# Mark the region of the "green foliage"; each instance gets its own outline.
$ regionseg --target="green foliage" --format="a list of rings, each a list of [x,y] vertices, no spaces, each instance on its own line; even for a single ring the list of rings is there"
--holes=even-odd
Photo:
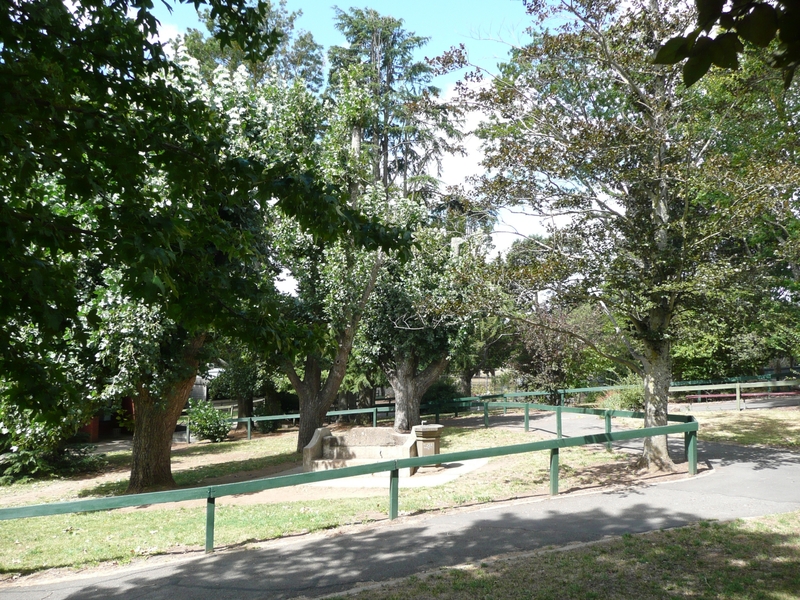
[[[431,385],[422,397],[421,404],[445,404],[453,400],[462,396],[461,392],[458,388],[451,380],[445,378],[439,380]]]
[[[90,385],[71,362],[92,366],[95,353],[86,345],[99,317],[83,306],[108,284],[97,276],[109,269],[119,274],[120,296],[136,304],[159,305],[167,317],[194,334],[214,329],[269,345],[276,343],[281,322],[274,300],[272,257],[263,226],[278,211],[291,216],[322,240],[336,239],[344,230],[360,243],[377,247],[375,241],[404,233],[371,222],[356,210],[341,205],[341,192],[328,186],[293,154],[299,136],[282,135],[291,128],[269,117],[269,127],[259,127],[269,111],[244,81],[234,93],[214,95],[197,71],[197,64],[180,55],[170,59],[158,39],[157,22],[148,3],[84,1],[69,6],[58,0],[22,0],[0,13],[0,109],[6,125],[0,133],[0,235],[4,241],[0,259],[0,368],[3,396],[18,406],[31,407],[54,422],[62,418],[66,400],[77,401]],[[248,60],[263,60],[281,39],[278,32],[261,24],[268,22],[269,2],[209,0],[215,20],[214,34],[222,48],[236,43]],[[241,141],[260,138],[269,128],[272,147],[255,150]],[[317,130],[303,133],[313,140]]]
[[[182,283],[174,268],[184,260],[177,258],[194,225],[208,215],[199,209],[202,199],[214,198],[214,209],[239,206],[253,184],[245,184],[241,167],[220,154],[218,119],[183,85],[168,84],[181,80],[181,68],[168,58],[157,38],[157,22],[147,6],[126,1],[111,3],[87,0],[68,6],[58,0],[23,1],[9,5],[0,15],[0,87],[5,91],[0,102],[5,125],[0,136],[0,228],[4,242],[0,268],[3,290],[0,303],[0,371],[7,382],[4,392],[14,403],[33,407],[53,421],[61,419],[64,394],[80,397],[80,382],[73,379],[71,366],[58,358],[86,341],[78,305],[93,274],[82,271],[83,256],[121,269],[127,290],[141,299],[172,295]],[[271,31],[248,31],[247,20],[266,9],[262,1],[248,7],[244,0],[224,3],[213,0],[208,4],[220,15],[220,39],[240,41],[246,49],[269,46]],[[170,206],[173,201],[188,197],[198,203],[196,215]]]
[[[369,168],[361,184],[380,184],[386,193],[392,186],[406,196],[412,193],[428,198],[433,196],[436,185],[428,175],[429,166],[439,163],[445,153],[457,150],[461,135],[454,126],[459,113],[457,108],[439,100],[439,90],[430,84],[433,73],[430,64],[414,58],[429,39],[405,30],[401,19],[381,15],[372,8],[351,8],[347,11],[336,8],[336,27],[347,40],[346,46],[334,46],[329,50],[330,84],[328,92],[342,107],[347,115],[346,135],[348,144],[353,125],[363,137],[365,148],[362,156],[352,158]]]
[[[259,402],[254,405],[254,416],[269,416],[282,414],[280,401],[276,398],[266,398],[263,402]],[[262,433],[271,433],[280,427],[280,420],[266,420],[264,421],[255,421],[256,428]]]
[[[88,448],[69,444],[80,427],[89,421],[97,408],[96,401],[88,400],[81,403],[68,403],[61,421],[52,424],[31,409],[22,408],[0,400],[0,483],[5,484],[21,479],[71,474],[76,472],[91,471],[101,466],[102,460],[89,454]]]
[[[261,84],[276,76],[287,81],[296,80],[316,92],[323,82],[323,63],[322,46],[316,43],[310,33],[303,31],[295,32],[295,22],[302,14],[301,10],[289,12],[286,7],[286,0],[281,0],[278,4],[268,3],[268,10],[262,17],[259,28],[266,31],[274,31],[280,34],[280,38],[269,55],[256,60],[250,58],[239,43],[235,42],[225,47],[215,35],[219,27],[219,19],[205,10],[202,15],[206,29],[213,35],[207,39],[200,30],[191,29],[178,41],[184,44],[189,54],[199,61],[202,75],[209,82],[213,81],[215,71],[223,65],[231,74],[243,65],[252,85]]]
[[[90,445],[68,445],[53,449],[30,449],[11,447],[8,452],[0,454],[0,486],[42,478],[71,476],[77,474],[93,473],[102,469],[106,464],[105,456],[92,453],[95,447]]]
[[[200,399],[190,399],[188,411],[190,432],[200,439],[207,439],[213,442],[220,442],[226,439],[230,430],[230,424],[222,414],[210,402]]]
[[[124,429],[130,433],[133,433],[135,428],[135,419],[133,415],[129,411],[122,407],[121,407],[115,411],[115,417],[117,422],[120,427]]]
[[[790,86],[800,60],[800,50],[796,7],[786,0],[767,2],[759,0],[741,0],[730,4],[716,0],[697,0],[696,28],[687,35],[677,35],[669,39],[658,49],[654,61],[658,64],[674,64],[686,60],[683,70],[683,78],[686,86],[690,86],[702,78],[713,64],[719,68],[736,69],[739,65],[739,56],[745,52],[744,41],[761,48],[773,47],[769,65],[782,71],[785,89]],[[714,36],[706,35],[713,32]]]
[[[601,401],[602,407],[607,409],[633,411],[640,411],[644,409],[645,402],[644,395],[644,389],[642,377],[634,373],[629,373],[618,381],[615,385],[634,385],[638,387],[634,388],[616,390],[608,393]]]

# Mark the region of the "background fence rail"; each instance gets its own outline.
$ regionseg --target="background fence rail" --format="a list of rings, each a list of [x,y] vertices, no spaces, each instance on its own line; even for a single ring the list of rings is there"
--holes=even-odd
[[[611,443],[653,436],[684,433],[684,451],[689,464],[689,475],[694,476],[697,471],[697,440],[698,422],[690,415],[669,415],[668,419],[676,424],[610,433],[610,417],[643,418],[643,413],[624,411],[575,408],[527,403],[527,411],[534,405],[538,409],[560,412],[575,412],[604,416],[606,423],[606,433],[586,436],[564,437],[559,436],[555,439],[505,446],[447,453],[431,456],[392,460],[330,470],[280,476],[235,483],[106,498],[80,500],[0,509],[0,520],[5,520],[104,510],[191,500],[206,499],[206,552],[213,552],[216,498],[383,472],[390,472],[390,496],[389,519],[398,517],[399,495],[399,469],[549,450],[550,454],[550,494],[557,495],[558,489],[559,449],[594,444],[604,444],[610,449]],[[513,404],[514,408],[526,406],[521,403],[494,403],[484,402],[484,409],[487,416],[489,405]]]

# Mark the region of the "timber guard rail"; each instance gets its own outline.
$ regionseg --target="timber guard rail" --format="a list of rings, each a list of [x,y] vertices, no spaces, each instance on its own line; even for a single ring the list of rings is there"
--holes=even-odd
[[[399,500],[399,470],[403,468],[418,467],[546,450],[550,450],[550,495],[558,495],[559,449],[592,444],[605,444],[609,451],[613,442],[663,435],[684,433],[684,454],[688,462],[689,477],[697,474],[697,433],[699,426],[693,415],[668,415],[668,421],[676,424],[616,432],[609,431],[611,417],[644,418],[644,413],[637,412],[567,407],[514,402],[484,402],[484,419],[487,427],[490,408],[508,408],[525,409],[526,416],[531,408],[556,412],[559,427],[556,439],[489,448],[448,453],[431,456],[392,460],[332,470],[280,476],[235,483],[114,497],[5,508],[0,509],[0,520],[6,520],[105,510],[192,500],[206,500],[206,528],[205,549],[208,554],[214,550],[215,500],[222,497],[383,472],[389,472],[390,482],[389,519],[397,519]],[[605,417],[606,433],[586,436],[561,437],[560,416],[562,412],[592,414]]]

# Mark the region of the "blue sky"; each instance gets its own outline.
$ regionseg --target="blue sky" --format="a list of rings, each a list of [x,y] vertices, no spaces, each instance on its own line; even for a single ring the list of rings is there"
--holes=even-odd
[[[525,42],[526,37],[524,31],[532,20],[526,14],[522,0],[367,0],[363,2],[336,2],[329,0],[288,0],[287,7],[290,11],[302,10],[303,14],[297,22],[297,27],[311,32],[317,41],[325,47],[342,44],[344,39],[334,26],[334,5],[342,9],[371,7],[382,14],[402,19],[407,30],[416,34],[429,37],[430,41],[421,51],[419,58],[436,56],[453,46],[463,43],[467,49],[470,61],[492,72],[496,71],[496,64],[506,59],[510,46]],[[543,231],[538,219],[522,214],[503,211],[493,237],[498,251],[504,251],[520,235]],[[171,37],[192,27],[206,31],[198,20],[193,5],[170,3],[174,5],[172,14],[157,0],[154,11],[162,24],[162,36]],[[471,136],[464,141],[468,151],[467,157],[449,157],[444,160],[442,179],[449,184],[461,183],[465,176],[481,172],[480,162],[481,156],[478,140]],[[461,75],[454,72],[433,82],[446,94]],[[467,126],[477,124],[479,116],[474,114]]]
[[[463,43],[467,48],[471,61],[491,71],[507,56],[509,45],[524,40],[524,30],[530,22],[521,0],[368,0],[361,2],[322,0],[288,0],[287,7],[290,11],[299,10],[303,13],[297,23],[297,27],[311,32],[317,41],[326,48],[343,43],[344,39],[334,26],[334,5],[342,9],[371,7],[382,14],[402,19],[407,30],[431,39],[422,50],[420,58],[436,56],[453,46]],[[156,1],[155,12],[165,30],[171,34],[185,32],[187,28],[194,27],[205,31],[199,22],[192,5],[174,3],[172,14],[165,8],[162,2]],[[447,88],[455,82],[458,76],[452,75],[440,79],[435,83],[442,88]]]

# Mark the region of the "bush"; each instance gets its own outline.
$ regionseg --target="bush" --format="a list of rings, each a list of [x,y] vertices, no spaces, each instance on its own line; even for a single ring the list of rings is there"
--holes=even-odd
[[[207,439],[213,442],[220,442],[226,439],[230,430],[230,425],[222,414],[214,407],[212,403],[201,399],[191,399],[189,402],[189,409],[188,411],[190,431],[199,439]]]
[[[16,447],[10,448],[8,452],[0,454],[0,485],[9,485],[16,482],[26,482],[37,478],[54,477],[96,472],[102,469],[107,463],[104,454],[96,455],[91,453],[95,446],[82,444],[62,447],[55,450],[32,450]]]
[[[639,411],[644,410],[644,389],[642,377],[634,373],[630,373],[620,380],[616,385],[634,385],[638,387],[628,389],[611,391],[601,402],[603,408],[616,410]]]
[[[19,481],[28,481],[35,478],[54,477],[98,470],[104,465],[104,457],[89,454],[91,447],[71,444],[68,442],[75,437],[80,426],[92,413],[94,407],[88,403],[84,406],[73,405],[61,420],[51,423],[37,420],[32,411],[20,409],[14,405],[5,403],[0,399],[0,485],[6,485]]]
[[[277,392],[276,398],[280,404],[280,412],[283,414],[295,414],[299,412],[299,397],[294,393],[286,391]]]
[[[453,383],[446,379],[441,379],[433,384],[425,393],[421,400],[421,404],[443,405],[448,403],[455,399],[462,397],[463,395]]]
[[[263,402],[260,402],[254,406],[253,416],[259,417],[262,416],[269,416],[281,414],[280,403],[277,399],[266,398]],[[262,433],[270,433],[278,429],[280,425],[280,420],[270,420],[268,421],[259,421],[255,422],[256,428]]]

